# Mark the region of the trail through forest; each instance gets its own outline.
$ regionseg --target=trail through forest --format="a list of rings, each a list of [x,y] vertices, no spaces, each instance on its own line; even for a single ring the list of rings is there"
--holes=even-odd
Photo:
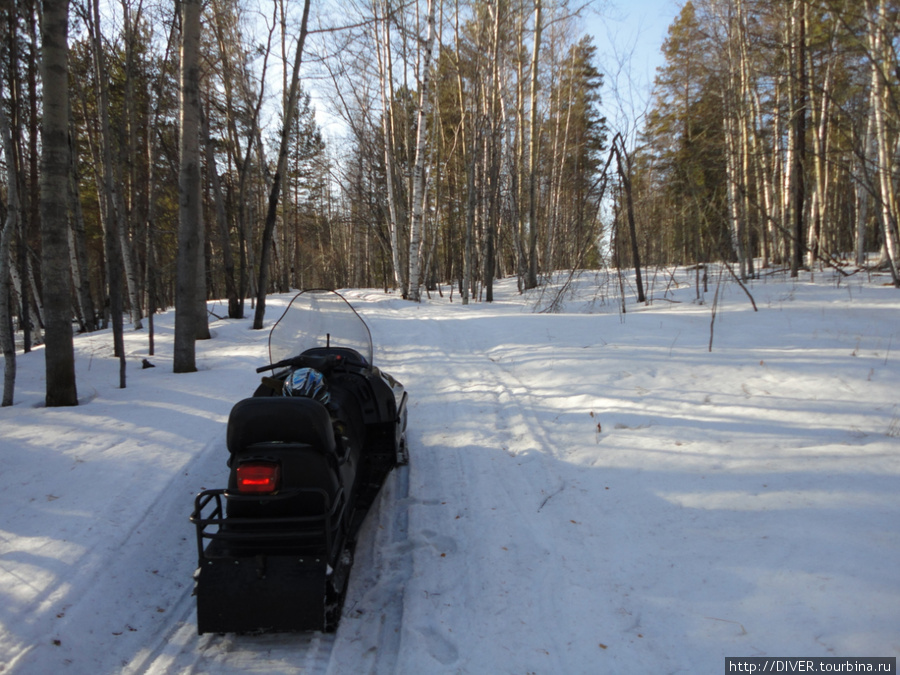
[[[592,273],[581,276],[556,313],[541,313],[554,292],[518,296],[513,279],[499,283],[496,303],[464,306],[444,295],[413,304],[375,290],[344,291],[372,329],[376,364],[402,381],[410,394],[410,465],[392,473],[361,532],[342,623],[335,635],[197,636],[192,581],[197,551],[188,517],[196,491],[226,483],[225,421],[232,404],[255,388],[255,367],[265,362],[266,332],[249,330],[250,319],[212,322],[213,340],[198,343],[198,373],[171,374],[172,313],[157,317],[157,357],[146,354],[146,332],[127,332],[129,387],[121,391],[109,333],[75,336],[80,406],[69,409],[44,409],[42,350],[20,357],[16,405],[0,410],[0,435],[5,463],[0,492],[0,672],[13,673],[440,673],[717,672],[727,656],[899,656],[900,410],[895,393],[900,370],[900,299],[881,277],[770,279],[751,284],[758,313],[736,285],[721,288],[710,352],[711,307],[694,301],[693,275],[682,270],[650,292],[652,302],[621,312]],[[269,326],[289,296],[272,296],[267,305]],[[158,367],[141,371],[142,357]]]

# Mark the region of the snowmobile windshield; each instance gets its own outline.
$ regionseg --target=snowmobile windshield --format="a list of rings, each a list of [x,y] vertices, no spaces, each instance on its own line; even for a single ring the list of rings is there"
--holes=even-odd
[[[362,356],[368,366],[372,366],[373,349],[370,331],[363,320],[346,300],[335,291],[301,291],[294,297],[281,317],[272,328],[269,337],[269,355],[271,364],[296,356],[315,348],[348,348],[356,351]]]

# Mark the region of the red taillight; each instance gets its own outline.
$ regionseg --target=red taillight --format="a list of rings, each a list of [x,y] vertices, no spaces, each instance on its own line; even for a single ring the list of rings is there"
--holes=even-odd
[[[271,462],[254,462],[241,463],[236,469],[237,479],[237,491],[246,494],[269,494],[278,491],[280,480],[280,468],[278,464]]]

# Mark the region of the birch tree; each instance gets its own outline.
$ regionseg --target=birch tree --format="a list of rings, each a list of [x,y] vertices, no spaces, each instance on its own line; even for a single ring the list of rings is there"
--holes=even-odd
[[[123,189],[118,192],[119,200],[116,206],[119,244],[121,248],[121,253],[133,330],[142,330],[141,290],[137,263],[131,239],[131,234],[135,228],[129,227],[129,216],[135,216],[139,210],[135,208],[136,194],[138,190],[136,170],[137,150],[137,119],[135,82],[137,66],[137,49],[138,35],[143,14],[143,3],[139,2],[137,8],[133,11],[129,0],[121,0],[123,20],[124,58],[124,90],[123,107],[125,152],[123,157],[124,171],[120,173]],[[131,194],[130,207],[125,203],[125,185],[130,186]]]
[[[530,76],[530,102],[528,168],[527,172],[528,258],[527,278],[525,284],[526,289],[537,287],[537,236],[537,172],[539,144],[540,140],[538,112],[538,68],[541,42],[542,20],[542,0],[534,0],[534,37]]]
[[[792,161],[790,176],[791,224],[790,223],[791,245],[790,271],[791,277],[797,277],[802,266],[805,240],[804,236],[806,193],[806,130],[808,93],[807,88],[807,70],[806,5],[805,0],[793,0],[790,24],[791,30],[791,115],[790,138]]]
[[[423,55],[421,69],[421,79],[419,87],[419,99],[417,113],[417,133],[415,151],[415,160],[413,172],[413,188],[411,196],[411,211],[409,261],[409,299],[415,302],[420,302],[421,280],[420,276],[426,193],[425,189],[426,177],[426,149],[427,134],[426,115],[431,93],[431,64],[435,30],[435,10],[436,0],[428,0],[426,36],[422,44]]]
[[[201,131],[206,160],[207,171],[212,194],[224,271],[226,296],[228,300],[228,318],[242,318],[240,303],[235,277],[234,262],[231,248],[224,193],[217,166],[214,145],[210,135],[208,115],[202,113]]]
[[[91,290],[84,218],[80,190],[80,176],[76,154],[77,142],[77,133],[72,118],[71,104],[69,110],[70,163],[69,172],[69,188],[68,197],[71,214],[71,226],[69,230],[69,241],[71,264],[81,330],[87,332],[92,332],[98,329],[96,314]]]
[[[890,113],[892,93],[887,85],[896,74],[897,63],[891,44],[891,36],[895,37],[887,11],[887,0],[870,0],[866,0],[866,9],[869,28],[867,37],[871,70],[872,103],[877,153],[877,172],[882,232],[885,249],[885,261],[891,273],[895,286],[900,287],[900,234],[898,230],[897,196],[894,178],[898,145],[890,131],[888,119]]]
[[[110,273],[110,307],[117,305],[120,312],[124,304],[120,287],[123,270],[130,303],[132,325],[135,330],[143,328],[134,258],[128,242],[126,213],[122,182],[114,156],[115,144],[110,116],[109,74],[106,64],[106,52],[101,31],[101,16],[99,0],[88,0],[88,7],[81,9],[90,33],[93,73],[98,99],[96,110],[98,120],[100,164],[99,175],[99,187],[104,205],[104,236],[110,240],[109,247],[117,249],[106,263],[117,268]],[[121,356],[121,339],[116,335],[116,355]],[[113,315],[114,329],[119,319]]]
[[[387,211],[390,240],[391,260],[395,285],[401,289],[402,295],[406,297],[408,290],[408,269],[404,270],[401,260],[401,233],[404,229],[403,214],[405,210],[400,208],[398,201],[398,186],[394,184],[396,179],[395,154],[394,87],[393,78],[393,51],[391,45],[390,15],[393,11],[389,0],[383,0],[383,4],[379,4],[379,0],[375,0],[372,5],[375,19],[373,23],[374,39],[380,84],[382,139],[386,188]]]

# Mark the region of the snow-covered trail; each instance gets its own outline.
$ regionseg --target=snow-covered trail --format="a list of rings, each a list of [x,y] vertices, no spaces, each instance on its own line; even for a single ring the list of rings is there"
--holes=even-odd
[[[897,652],[898,613],[887,602],[900,596],[900,579],[885,551],[900,547],[896,417],[891,381],[897,370],[889,356],[898,321],[859,302],[851,306],[760,286],[763,315],[752,313],[737,288],[718,323],[716,349],[709,353],[709,312],[705,307],[678,306],[677,311],[639,311],[629,315],[537,315],[521,311],[521,305],[409,307],[392,300],[365,311],[390,369],[411,388],[411,447],[407,540],[401,550],[406,576],[397,668],[373,672],[633,672],[717,669],[727,654],[791,653],[830,654]],[[378,603],[362,612],[351,645],[341,645],[342,664],[378,649],[382,643],[365,627]]]
[[[402,623],[397,626],[396,653],[402,655],[400,662],[390,662],[390,655],[374,662],[373,672],[412,672],[421,668],[465,672],[518,672],[537,661],[553,672],[573,672],[566,665],[567,645],[554,642],[536,643],[528,626],[535,626],[548,616],[558,616],[565,601],[556,583],[561,542],[544,523],[531,521],[546,506],[545,518],[553,518],[548,501],[566,486],[542,451],[549,443],[520,386],[511,389],[485,351],[469,343],[470,321],[465,317],[430,316],[427,307],[415,312],[368,317],[374,332],[392,344],[382,355],[384,365],[408,385],[411,394],[409,496],[400,506],[407,514],[407,539],[392,548],[399,560],[395,567],[407,577],[401,589],[392,577],[380,593],[377,580],[342,623],[338,638],[353,635],[347,649],[340,645],[341,662],[358,663],[351,646],[363,656],[383,649],[382,630],[372,631],[372,614],[399,590],[403,600]],[[516,592],[523,586],[538,590],[534,595]],[[487,658],[498,640],[505,648]]]
[[[573,298],[568,314],[534,314],[506,281],[493,304],[464,307],[441,299],[414,305],[370,290],[345,293],[372,328],[377,364],[403,382],[410,393],[410,465],[392,473],[361,532],[342,621],[336,635],[197,636],[191,585],[197,555],[188,516],[195,492],[225,482],[224,425],[232,403],[253,390],[267,337],[244,322],[215,322],[215,340],[199,344],[201,372],[187,377],[169,373],[171,315],[159,316],[157,369],[129,371],[129,389],[114,390],[116,363],[107,357],[109,336],[77,336],[81,407],[65,411],[43,409],[40,352],[21,359],[16,407],[0,410],[0,433],[5,465],[0,481],[0,667],[3,673],[168,674],[231,673],[608,673],[721,671],[725,655],[900,656],[900,489],[900,408],[895,393],[900,371],[900,303],[895,290],[861,282],[849,288],[799,283],[756,284],[757,314],[737,288],[724,292],[709,353],[710,308],[690,303],[694,290],[683,286],[665,303],[635,308],[626,316]],[[145,356],[140,335],[130,334],[127,348],[132,363]],[[269,299],[274,315],[284,299]]]

